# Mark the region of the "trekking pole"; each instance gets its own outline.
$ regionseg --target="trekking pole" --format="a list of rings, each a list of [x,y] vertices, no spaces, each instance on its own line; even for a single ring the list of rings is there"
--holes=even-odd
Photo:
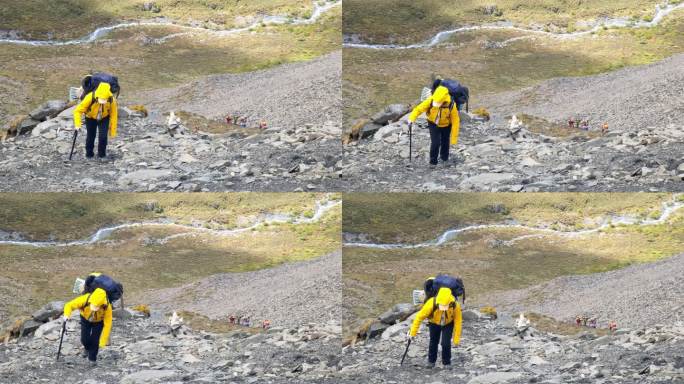
[[[69,157],[69,161],[73,160],[72,159],[73,154],[75,145],[77,138],[78,133],[78,129],[75,129],[73,138],[72,145]]]
[[[66,332],[66,321],[63,322],[63,324],[60,339],[59,346],[56,359],[58,362],[61,353],[62,345],[64,336]]]
[[[401,360],[400,365],[400,366],[404,364],[403,363],[406,357],[410,346],[412,341],[412,338],[409,338],[406,348]]]
[[[409,160],[411,163],[412,159],[412,124],[413,123],[409,122]]]

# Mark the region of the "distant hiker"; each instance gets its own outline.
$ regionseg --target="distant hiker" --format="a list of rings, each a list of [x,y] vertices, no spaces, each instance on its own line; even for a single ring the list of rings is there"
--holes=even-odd
[[[612,332],[616,331],[617,329],[617,324],[615,320],[611,320],[609,323],[609,331]]]
[[[264,120],[263,119],[260,123],[259,128],[263,130],[267,129],[268,127],[267,122]]]
[[[605,123],[603,124],[601,129],[602,135],[604,135],[608,133],[608,129],[609,127],[607,122],[603,122]]]
[[[86,94],[74,110],[74,125],[78,131],[82,125],[82,115],[85,115],[86,135],[86,158],[90,159],[94,157],[94,145],[96,134],[98,138],[98,158],[102,159],[106,157],[106,149],[108,142],[108,136],[115,137],[117,132],[117,126],[118,108],[117,101],[113,94],[109,83],[100,82],[95,90]]]
[[[97,288],[91,293],[87,293],[80,296],[65,304],[64,311],[63,321],[69,321],[72,311],[75,310],[80,310],[81,342],[84,348],[83,357],[87,357],[91,366],[97,365],[97,356],[100,348],[104,348],[107,345],[111,329],[112,321],[112,306],[108,299],[105,290],[101,288]]]
[[[235,324],[236,318],[234,315],[231,315],[229,318],[229,323],[231,324]]]
[[[568,121],[568,124],[569,128],[574,128],[575,124],[575,122],[573,118],[571,116]]]
[[[271,322],[268,320],[263,320],[262,324],[262,328],[265,330],[269,329],[271,325]]]
[[[430,157],[429,164],[433,167],[437,165],[439,156],[443,162],[447,162],[449,158],[449,145],[457,145],[460,125],[459,113],[451,96],[447,88],[441,85],[436,88],[431,97],[425,100],[413,109],[408,119],[411,126],[421,114],[425,113],[427,117],[431,143],[430,148]]]
[[[455,345],[459,344],[460,340],[462,320],[460,304],[456,300],[449,288],[441,287],[438,292],[437,295],[430,300],[426,301],[422,308],[417,314],[409,331],[408,337],[414,338],[417,334],[421,324],[424,319],[428,319],[429,337],[428,362],[429,367],[434,367],[437,359],[438,346],[441,344],[442,350],[442,364],[446,367],[451,367],[451,341]]]
[[[580,327],[581,325],[581,316],[577,315],[579,316],[576,316],[575,321],[577,327]]]
[[[225,117],[227,125],[232,125],[233,121],[233,117],[232,115],[228,115]]]
[[[589,131],[589,122],[586,120],[585,119],[582,123],[582,129],[586,131]]]
[[[586,316],[582,316],[581,321],[582,319],[582,325],[586,327],[587,325],[588,317]]]
[[[244,128],[247,127],[247,118],[245,116],[241,116],[238,121],[238,124],[239,126]]]
[[[589,327],[594,328],[598,327],[597,326],[597,319],[594,317],[593,317],[588,320]]]

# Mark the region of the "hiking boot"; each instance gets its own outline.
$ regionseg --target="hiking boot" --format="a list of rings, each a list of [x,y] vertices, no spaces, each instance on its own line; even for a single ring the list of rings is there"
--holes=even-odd
[[[428,369],[431,369],[435,368],[435,363],[431,362],[427,362],[424,367]]]
[[[95,361],[89,360],[88,362],[88,366],[91,368],[96,368],[97,366],[97,361]]]
[[[87,358],[88,356],[88,351],[84,350],[83,350],[80,355],[83,358]]]
[[[437,164],[434,164],[430,163],[429,165],[429,169],[432,170],[434,170],[437,166]]]
[[[443,364],[443,369],[446,370],[452,370],[453,367],[452,364]]]

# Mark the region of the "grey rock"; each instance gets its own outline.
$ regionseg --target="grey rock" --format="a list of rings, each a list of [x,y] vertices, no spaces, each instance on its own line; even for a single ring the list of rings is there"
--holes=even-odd
[[[43,121],[49,118],[56,117],[60,112],[64,111],[67,107],[67,103],[62,100],[50,100],[41,105],[29,113],[29,116],[34,119],[39,121]]]
[[[376,124],[384,125],[391,121],[396,121],[402,116],[409,112],[408,105],[402,104],[393,104],[386,107],[383,111],[379,112],[371,117],[371,121]]]
[[[65,302],[61,301],[54,301],[47,304],[42,308],[32,314],[32,318],[37,321],[41,322],[45,322],[51,319],[59,316],[62,314]]]

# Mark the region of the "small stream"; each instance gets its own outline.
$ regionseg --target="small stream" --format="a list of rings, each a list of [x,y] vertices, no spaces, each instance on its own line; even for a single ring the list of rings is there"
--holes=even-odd
[[[345,42],[342,46],[350,48],[385,50],[395,49],[399,50],[408,49],[417,49],[433,47],[443,42],[451,36],[455,34],[466,32],[484,30],[509,30],[563,39],[572,39],[592,34],[599,31],[604,28],[648,28],[656,26],[668,15],[672,12],[679,9],[684,9],[684,2],[677,5],[672,4],[656,5],[654,15],[652,21],[631,21],[626,18],[607,18],[596,24],[591,29],[574,32],[550,32],[541,30],[518,27],[514,26],[512,22],[506,22],[476,26],[467,26],[439,32],[429,40],[421,43],[407,45],[395,44],[370,44],[355,42]],[[508,39],[505,43],[529,37],[530,36]]]
[[[576,237],[596,233],[613,225],[629,225],[646,226],[662,224],[672,216],[675,212],[684,207],[684,202],[678,201],[676,195],[673,200],[665,202],[662,204],[660,217],[653,219],[641,219],[636,217],[615,215],[604,218],[598,226],[591,229],[575,231],[565,231],[555,230],[545,227],[538,227],[530,226],[514,223],[473,225],[455,229],[450,229],[444,232],[437,238],[426,242],[414,244],[390,243],[372,243],[346,242],[342,245],[346,247],[354,247],[384,249],[409,249],[441,246],[454,238],[460,234],[468,232],[490,229],[518,229],[537,232],[537,233],[520,236],[504,242],[509,245],[524,239],[547,236]]]
[[[90,245],[107,239],[115,232],[129,228],[156,227],[176,228],[188,230],[189,231],[172,235],[159,240],[160,244],[176,238],[192,236],[199,234],[207,234],[217,236],[231,236],[250,231],[264,225],[280,223],[304,224],[313,223],[318,221],[333,208],[341,204],[338,199],[315,203],[314,214],[310,217],[300,216],[296,216],[285,214],[269,214],[263,215],[260,219],[250,226],[232,229],[212,229],[194,225],[178,224],[169,219],[163,219],[152,221],[133,223],[126,223],[99,229],[92,235],[86,239],[66,242],[48,241],[13,240],[0,240],[0,245],[10,245],[40,247],[65,247]]]
[[[7,38],[0,39],[0,43],[17,44],[35,46],[61,46],[85,44],[91,43],[105,36],[114,30],[137,27],[170,27],[170,26],[186,30],[189,32],[174,33],[155,40],[157,42],[163,42],[171,38],[196,33],[208,33],[217,36],[224,36],[241,33],[245,32],[262,25],[274,25],[287,24],[294,25],[311,24],[317,21],[321,16],[342,3],[339,1],[327,1],[320,6],[318,1],[314,1],[314,10],[309,18],[294,19],[281,15],[265,16],[248,26],[238,28],[223,30],[215,30],[206,28],[189,26],[177,24],[170,20],[166,19],[150,21],[140,21],[126,22],[98,28],[86,36],[78,39],[68,40],[34,40],[12,39]]]

